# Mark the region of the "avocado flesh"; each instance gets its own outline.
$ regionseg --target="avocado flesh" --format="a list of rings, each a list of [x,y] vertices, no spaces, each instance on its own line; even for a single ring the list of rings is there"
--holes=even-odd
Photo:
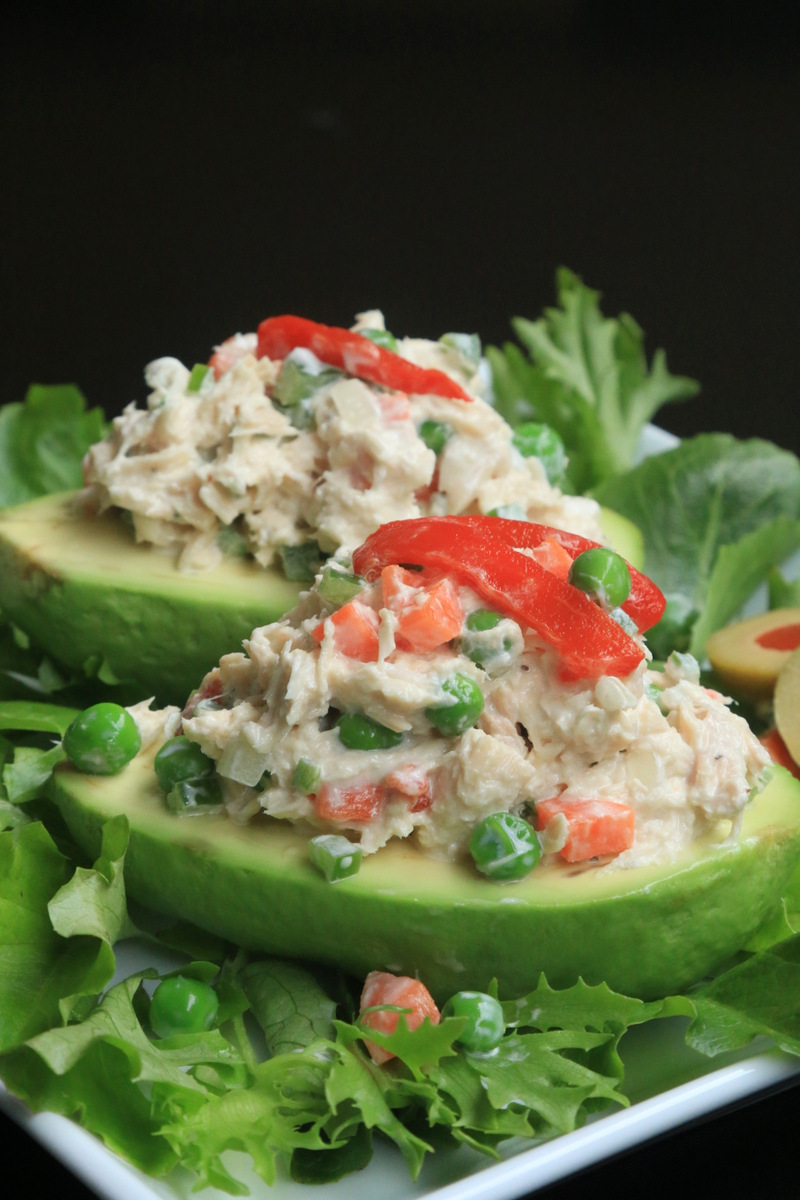
[[[642,532],[636,525],[623,515],[601,505],[600,514],[600,523],[605,542],[635,568],[641,571],[644,565],[644,540]]]
[[[104,662],[107,671],[120,682],[120,698],[128,704],[154,695],[159,704],[182,704],[212,666],[227,652],[241,650],[241,643],[257,627],[280,618],[294,603],[301,587],[274,570],[262,568],[251,560],[229,557],[216,569],[196,574],[178,571],[171,556],[137,542],[117,515],[86,516],[75,503],[76,493],[59,493],[0,512],[0,610],[29,634],[42,651],[79,673],[87,662]]]
[[[685,989],[738,951],[777,905],[800,854],[800,783],[779,767],[767,789],[748,806],[739,840],[732,846],[699,842],[678,864],[601,873],[589,864],[547,863],[520,882],[502,885],[483,879],[471,867],[426,858],[408,844],[393,843],[363,860],[359,874],[331,885],[308,864],[308,838],[287,823],[264,817],[241,827],[219,815],[177,817],[168,811],[152,770],[152,748],[114,777],[83,777],[66,765],[56,770],[51,792],[75,840],[93,857],[99,853],[103,822],[124,813],[132,828],[124,872],[128,893],[149,908],[184,919],[249,950],[330,963],[362,977],[375,968],[420,977],[440,1001],[461,988],[486,989],[495,977],[502,996],[520,995],[534,988],[542,971],[552,986],[567,986],[579,977],[647,999]]]

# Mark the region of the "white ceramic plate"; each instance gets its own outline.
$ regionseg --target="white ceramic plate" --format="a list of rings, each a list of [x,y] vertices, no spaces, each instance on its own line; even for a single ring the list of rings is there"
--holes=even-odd
[[[800,1060],[775,1052],[748,1053],[709,1060],[686,1047],[684,1019],[667,1019],[631,1029],[622,1042],[630,1107],[597,1117],[581,1129],[535,1146],[517,1139],[505,1145],[500,1163],[470,1150],[438,1151],[428,1159],[418,1182],[412,1182],[399,1152],[391,1145],[379,1144],[369,1168],[333,1184],[312,1188],[281,1178],[270,1188],[251,1172],[247,1156],[231,1153],[224,1156],[233,1173],[250,1186],[253,1200],[309,1200],[315,1195],[340,1200],[513,1200],[698,1118],[703,1118],[766,1090],[787,1085],[800,1074]],[[178,1174],[167,1182],[150,1179],[106,1149],[97,1139],[62,1116],[46,1113],[34,1115],[0,1087],[0,1107],[104,1200],[189,1200],[191,1180]],[[175,957],[142,942],[129,942],[118,947],[117,981],[147,965],[168,971],[179,964]],[[210,1188],[201,1193],[210,1200],[228,1200],[224,1193]]]
[[[340,1200],[479,1200],[514,1200],[585,1168],[632,1148],[688,1122],[716,1113],[762,1092],[788,1085],[800,1075],[800,1060],[773,1051],[758,1052],[758,1048],[710,1061],[687,1047],[684,1038],[685,1020],[669,1019],[637,1027],[626,1034],[622,1047],[626,1071],[625,1091],[632,1101],[631,1107],[594,1118],[584,1128],[536,1146],[517,1140],[505,1144],[499,1163],[470,1150],[439,1151],[429,1158],[417,1183],[411,1180],[399,1153],[392,1146],[380,1144],[368,1169],[337,1182],[312,1189],[283,1178],[270,1188],[251,1172],[246,1156],[231,1153],[225,1157],[234,1174],[250,1186],[253,1200],[308,1200],[312,1194]],[[49,1113],[33,1115],[0,1086],[0,1107],[101,1197],[111,1200],[188,1200],[192,1180],[178,1175],[166,1182],[148,1178],[107,1150],[97,1139],[65,1118]],[[118,948],[116,981],[148,965],[171,970],[179,962],[166,952],[155,957],[151,946],[131,941]],[[645,454],[659,453],[678,443],[672,435],[650,428],[641,446]],[[222,1192],[210,1188],[202,1193],[209,1200],[227,1200]]]

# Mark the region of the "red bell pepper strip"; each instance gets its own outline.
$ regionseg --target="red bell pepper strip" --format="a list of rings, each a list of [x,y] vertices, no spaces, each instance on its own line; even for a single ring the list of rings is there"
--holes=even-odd
[[[443,371],[419,367],[386,348],[378,346],[367,337],[343,328],[331,327],[292,315],[267,318],[258,327],[257,357],[284,358],[295,348],[309,349],[321,361],[371,383],[412,394],[430,394],[470,402],[473,398]]]
[[[535,523],[481,515],[463,515],[434,518],[422,518],[432,529],[440,526],[442,539],[446,540],[449,531],[458,525],[468,529],[489,530],[506,544],[517,549],[533,549],[554,539],[565,549],[573,560],[581,553],[600,544],[575,533]],[[663,614],[666,602],[663,592],[649,578],[628,564],[631,577],[631,591],[622,608],[635,622],[642,633],[658,622]],[[371,547],[369,554],[381,554],[382,541],[380,528],[363,545]],[[409,524],[395,521],[381,528],[391,532],[393,525]],[[388,531],[387,538],[392,542],[396,535]],[[401,561],[408,563],[412,561],[408,556]],[[378,567],[374,577],[380,572]]]
[[[521,540],[509,526],[523,526],[528,543],[560,532],[547,527],[489,517],[456,516],[397,521],[383,525],[356,550],[353,557],[354,570],[369,580],[376,578],[384,566],[396,563],[438,567],[458,577],[491,605],[532,629],[560,653],[566,672],[576,678],[592,678],[602,675],[628,675],[642,660],[645,652],[617,623],[586,594],[514,548]]]

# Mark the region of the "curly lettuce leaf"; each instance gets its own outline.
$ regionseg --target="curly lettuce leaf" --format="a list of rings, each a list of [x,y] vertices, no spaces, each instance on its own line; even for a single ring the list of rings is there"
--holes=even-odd
[[[34,384],[28,388],[24,402],[7,404],[0,408],[0,508],[25,502],[48,493],[79,488],[82,484],[82,459],[91,445],[102,438],[105,428],[105,418],[100,408],[88,409],[86,399],[78,388],[72,385],[49,386]]]
[[[668,373],[664,351],[657,350],[649,367],[644,353],[644,334],[632,317],[623,313],[616,319],[604,317],[599,307],[600,293],[585,286],[577,275],[562,267],[556,280],[560,308],[549,308],[538,321],[516,318],[511,323],[528,356],[510,342],[501,349],[489,346],[486,352],[492,371],[496,408],[512,426],[528,420],[542,421],[557,431],[564,440],[569,458],[567,477],[575,491],[585,491],[607,478],[627,470],[633,464],[642,429],[663,405],[688,398],[700,391],[697,381]]]

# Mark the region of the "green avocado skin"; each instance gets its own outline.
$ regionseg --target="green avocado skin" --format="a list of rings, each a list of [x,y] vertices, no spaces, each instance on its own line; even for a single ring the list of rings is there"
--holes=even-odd
[[[542,971],[554,987],[568,986],[579,978],[647,999],[682,991],[741,949],[778,903],[800,855],[800,784],[779,767],[767,789],[749,805],[737,844],[697,846],[687,858],[671,866],[599,873],[595,867],[557,863],[539,867],[521,883],[500,885],[479,877],[469,867],[425,858],[408,844],[391,845],[364,860],[359,874],[331,885],[308,864],[308,838],[285,823],[265,818],[241,827],[219,815],[176,817],[167,811],[151,767],[152,748],[115,777],[85,777],[62,765],[55,774],[51,792],[75,840],[91,855],[99,853],[102,823],[123,812],[132,832],[124,871],[128,893],[150,909],[187,920],[249,950],[330,963],[361,977],[376,968],[420,977],[440,1002],[460,988],[486,990],[495,978],[502,997],[521,995],[535,987]]]
[[[81,510],[77,493],[62,493],[6,510],[0,515],[0,609],[29,635],[37,647],[74,671],[94,674],[101,665],[104,677],[119,681],[118,697],[129,704],[154,695],[158,704],[181,704],[224,654],[239,650],[255,628],[280,618],[295,602],[300,587],[246,559],[227,558],[221,567],[196,575],[178,571],[171,557],[137,543],[117,515],[88,516]]]

